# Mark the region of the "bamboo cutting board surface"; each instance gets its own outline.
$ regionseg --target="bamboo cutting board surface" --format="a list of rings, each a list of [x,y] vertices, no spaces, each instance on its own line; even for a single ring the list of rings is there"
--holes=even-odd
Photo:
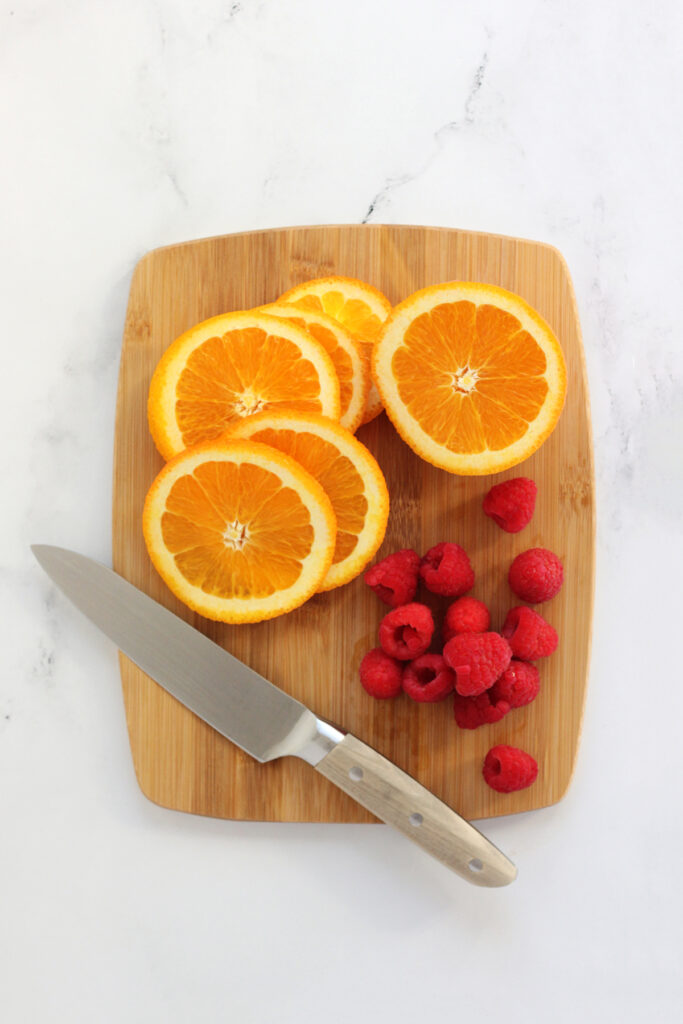
[[[571,280],[561,254],[547,245],[494,235],[436,228],[355,225],[292,228],[230,235],[163,248],[147,254],[136,267],[132,281],[120,364],[114,468],[113,549],[115,570],[332,723],[362,739],[410,773],[463,816],[478,819],[541,807],[559,801],[568,787],[576,756],[587,681],[594,577],[594,479],[588,402],[580,330]],[[203,619],[177,601],[153,569],[142,540],[141,517],[145,494],[162,464],[145,422],[147,392],[153,369],[166,347],[192,324],[218,314],[271,302],[293,284],[332,273],[358,277],[380,288],[394,304],[418,288],[452,279],[494,283],[520,294],[548,320],[562,344],[568,367],[568,397],[558,427],[539,451],[524,463],[495,477],[454,477],[422,461],[401,441],[384,413],[357,433],[378,459],[390,490],[391,510],[386,538],[377,558],[405,546],[422,553],[441,540],[457,541],[468,551],[477,576],[473,594],[490,605],[493,629],[500,628],[507,609],[518,602],[507,586],[507,570],[514,555],[532,546],[549,547],[564,561],[565,582],[560,594],[540,610],[559,631],[560,645],[554,656],[539,663],[542,691],[534,703],[476,731],[462,731],[454,724],[451,701],[421,706],[406,699],[374,701],[357,681],[362,654],[377,644],[377,626],[387,609],[359,578],[340,589],[316,596],[291,614],[261,624],[230,626]],[[121,671],[131,749],[142,792],[164,807],[226,818],[289,821],[371,822],[372,816],[303,762],[290,758],[260,766],[183,707],[121,655]],[[481,502],[491,484],[521,474],[533,477],[540,489],[534,519],[519,535],[507,535],[482,513]],[[500,742],[521,747],[539,760],[539,777],[531,788],[508,795],[495,794],[484,782],[480,770],[487,750]],[[438,614],[446,604],[429,595],[428,601]]]

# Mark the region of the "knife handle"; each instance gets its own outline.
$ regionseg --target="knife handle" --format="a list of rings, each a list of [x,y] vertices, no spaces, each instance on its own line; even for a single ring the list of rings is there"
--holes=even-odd
[[[434,857],[473,884],[490,887],[507,885],[515,879],[517,871],[513,863],[479,831],[413,778],[372,748],[352,735],[347,733],[315,766],[318,771],[377,817],[400,831]]]

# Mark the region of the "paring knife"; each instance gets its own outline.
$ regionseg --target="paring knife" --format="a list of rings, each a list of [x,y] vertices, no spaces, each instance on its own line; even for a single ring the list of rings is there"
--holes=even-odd
[[[379,818],[394,827],[468,881],[488,888],[512,883],[517,873],[514,864],[475,828],[405,772],[363,742],[320,719],[315,714],[110,569],[83,555],[58,547],[37,544],[31,548],[40,565],[79,610],[104,632],[129,658],[185,706],[258,761],[265,762],[287,755],[301,758]]]

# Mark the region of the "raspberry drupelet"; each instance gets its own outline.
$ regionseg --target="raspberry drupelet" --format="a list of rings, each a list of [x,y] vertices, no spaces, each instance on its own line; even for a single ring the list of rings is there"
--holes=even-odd
[[[455,635],[463,633],[482,633],[488,631],[490,624],[490,614],[486,605],[475,597],[465,596],[458,599],[447,608],[442,629],[442,636],[445,643]]]
[[[559,592],[563,581],[563,569],[562,562],[553,552],[543,548],[533,548],[519,554],[513,561],[509,569],[508,580],[510,587],[519,598],[533,604],[549,600]]]
[[[401,660],[411,660],[420,656],[428,650],[434,631],[434,623],[431,611],[427,606],[417,602],[413,602],[394,609],[385,616],[379,626],[379,639],[382,649],[391,657]]]
[[[538,694],[540,689],[540,679],[538,670],[534,664],[513,658],[505,671],[495,682],[490,690],[491,700],[495,702],[499,700],[507,702],[511,708],[520,708],[532,702]]]
[[[361,662],[359,671],[361,684],[369,695],[378,699],[388,699],[398,696],[402,691],[402,667],[400,663],[386,654],[381,648],[376,648],[367,652]]]
[[[443,654],[446,662],[456,675],[456,691],[463,696],[476,696],[491,687],[495,681],[507,668],[512,656],[511,648],[505,639],[498,633],[488,632],[477,634],[460,634],[448,641],[444,647]]]
[[[447,597],[460,597],[473,587],[475,578],[471,563],[464,549],[457,544],[443,541],[431,548],[421,559],[419,574],[425,586],[430,592]]]
[[[483,510],[485,514],[495,521],[500,528],[509,533],[516,533],[523,529],[531,521],[534,512],[537,493],[537,486],[530,478],[518,477],[493,486],[486,495],[483,502]]]
[[[538,773],[538,764],[532,756],[518,748],[505,745],[499,745],[490,749],[486,756],[482,770],[485,781],[493,789],[502,793],[507,793],[523,789],[529,786],[536,780]]]
[[[492,688],[474,697],[465,697],[456,693],[454,699],[454,715],[456,723],[460,728],[472,730],[486,724],[491,724],[499,721],[510,711],[510,704],[504,700],[496,698],[494,694],[495,684]]]
[[[442,655],[434,653],[427,653],[405,664],[403,672],[403,690],[409,697],[418,702],[425,703],[431,703],[441,701],[453,692],[455,684],[455,675],[447,665]]]
[[[548,656],[554,652],[558,644],[558,636],[556,631],[540,614],[526,606],[517,606],[509,611],[501,630],[502,636],[506,638],[515,657],[524,661],[534,661],[539,658]]]
[[[384,603],[392,607],[398,607],[413,600],[417,592],[420,558],[413,549],[403,549],[389,555],[365,571],[364,578],[366,583]]]

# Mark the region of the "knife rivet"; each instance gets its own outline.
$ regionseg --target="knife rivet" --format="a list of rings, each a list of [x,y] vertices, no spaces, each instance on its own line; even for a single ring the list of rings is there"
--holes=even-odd
[[[411,825],[415,827],[421,826],[423,822],[423,817],[419,812],[415,812],[410,815],[409,820]]]
[[[482,861],[478,858],[472,858],[468,863],[468,867],[471,871],[476,872],[482,871],[484,866]]]
[[[363,777],[363,770],[358,766],[353,766],[349,771],[349,777],[354,781],[360,781]]]

